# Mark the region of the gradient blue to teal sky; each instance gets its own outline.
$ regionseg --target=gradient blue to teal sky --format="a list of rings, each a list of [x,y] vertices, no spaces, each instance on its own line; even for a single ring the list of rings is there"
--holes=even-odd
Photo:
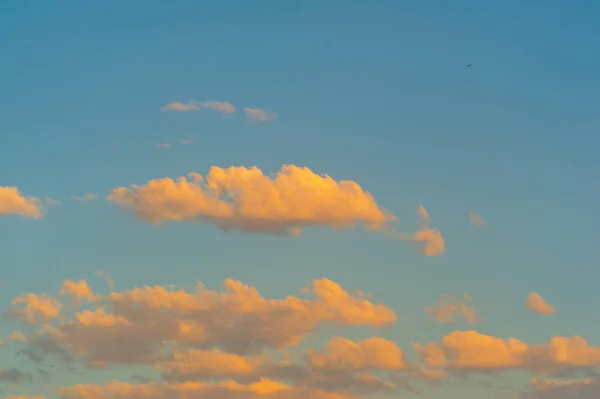
[[[149,285],[174,285],[191,290],[198,279],[214,290],[228,277],[257,288],[265,298],[284,298],[324,276],[350,291],[362,289],[398,314],[397,322],[386,328],[325,328],[300,346],[321,348],[335,333],[357,341],[375,335],[396,342],[410,361],[418,360],[410,343],[438,342],[453,331],[473,330],[502,338],[513,337],[532,345],[546,344],[552,336],[582,336],[591,345],[600,346],[600,319],[596,316],[600,272],[597,252],[599,213],[600,52],[600,3],[592,1],[366,1],[109,1],[95,2],[53,1],[7,1],[0,3],[0,148],[0,186],[17,186],[22,195],[63,201],[37,220],[7,214],[0,219],[0,303],[8,310],[11,300],[25,292],[56,294],[65,280],[86,280],[97,293],[109,293],[97,270],[113,277],[118,291]],[[414,233],[418,227],[417,206],[423,205],[446,240],[442,256],[422,256],[408,240],[396,240],[358,228],[340,231],[310,226],[297,238],[221,230],[213,224],[197,222],[150,225],[105,200],[113,188],[147,184],[150,179],[208,173],[209,167],[256,166],[272,177],[284,163],[300,166],[339,180],[353,180],[373,195],[378,205],[396,214],[400,231]],[[487,373],[452,378],[440,385],[414,379],[423,399],[516,398],[530,377],[520,369],[488,377]],[[80,383],[103,384],[112,379],[130,381],[131,374],[146,372],[138,366],[84,371],[78,374],[50,369],[50,382],[0,384],[6,396],[16,384],[27,394],[56,399],[55,387]],[[457,296],[468,293],[483,322],[474,326],[435,323],[424,310],[446,294]],[[239,110],[225,118],[218,112],[165,112],[160,109],[171,102],[228,101]],[[34,373],[40,367],[15,352],[23,346],[1,337],[0,368],[17,368]],[[529,292],[539,292],[558,312],[548,318],[524,307]],[[244,106],[276,112],[277,118],[269,122],[252,121],[243,114]],[[7,317],[0,324],[2,337],[15,330],[34,332]],[[469,213],[480,215],[486,223],[481,229],[469,222]],[[98,193],[96,200],[78,202],[70,197]],[[403,397],[411,394],[401,391],[372,397]],[[195,139],[189,146],[177,139]],[[489,379],[492,388],[477,383]]]

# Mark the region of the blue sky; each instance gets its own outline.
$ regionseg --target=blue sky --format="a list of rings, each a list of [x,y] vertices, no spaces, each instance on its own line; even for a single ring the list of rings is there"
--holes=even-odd
[[[323,276],[350,290],[365,290],[398,314],[398,322],[386,329],[334,330],[354,340],[377,335],[393,341],[413,359],[410,342],[436,342],[451,331],[471,329],[502,338],[513,337],[533,345],[546,343],[552,336],[583,336],[590,345],[600,345],[600,323],[593,317],[599,276],[596,253],[600,163],[598,153],[600,58],[595,50],[600,35],[598,2],[530,1],[327,1],[278,2],[100,2],[92,3],[13,1],[0,5],[1,92],[0,99],[0,186],[17,186],[22,195],[64,201],[39,219],[3,215],[0,224],[0,301],[5,305],[24,292],[56,294],[65,280],[85,279],[96,292],[109,292],[96,270],[109,272],[120,290],[147,285],[177,285],[191,290],[198,279],[214,290],[228,277],[258,288],[266,298],[299,295],[298,289]],[[408,243],[358,229],[340,232],[321,227],[307,228],[299,238],[228,232],[206,223],[166,223],[157,227],[136,219],[105,199],[112,189],[195,172],[205,175],[211,166],[256,166],[271,176],[284,164],[303,166],[337,180],[353,180],[373,195],[378,205],[396,214],[403,232],[418,229],[417,206],[424,205],[447,244],[442,256],[422,256]],[[440,387],[417,381],[423,399],[514,396],[528,378],[510,373],[493,382],[491,391],[478,385],[476,376],[469,385],[453,379]],[[468,292],[483,322],[476,326],[438,324],[428,319],[424,309],[445,294],[458,296]],[[24,392],[54,398],[53,387],[129,378],[130,371],[113,369],[76,375],[54,371],[49,383],[23,384]],[[161,108],[172,102],[228,101],[240,110],[224,119],[218,112],[162,112]],[[5,341],[0,367],[34,371],[38,367],[15,353],[17,345]],[[550,317],[533,314],[524,307],[529,292],[538,292],[559,311]],[[276,112],[277,119],[263,123],[249,120],[241,110],[245,106]],[[319,346],[331,337],[327,328],[309,341]],[[1,335],[21,327],[11,320],[0,325]],[[470,212],[487,221],[482,229],[469,223]],[[97,200],[78,202],[69,198],[97,192]],[[500,391],[502,385],[515,385],[513,391]],[[193,138],[193,146],[176,141]]]

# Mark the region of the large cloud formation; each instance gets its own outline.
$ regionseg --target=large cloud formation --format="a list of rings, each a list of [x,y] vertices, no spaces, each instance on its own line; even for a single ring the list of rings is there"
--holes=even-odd
[[[339,230],[362,226],[368,231],[380,232],[414,242],[420,253],[429,256],[441,255],[444,251],[444,240],[439,230],[429,227],[430,219],[423,207],[419,208],[419,214],[425,213],[427,220],[416,233],[395,233],[393,223],[398,221],[397,217],[377,204],[373,196],[354,181],[345,180],[337,181],[329,176],[316,174],[308,168],[285,164],[273,178],[256,167],[211,167],[206,177],[194,172],[178,179],[164,178],[151,180],[145,184],[114,188],[106,199],[153,225],[169,221],[178,222],[201,221],[214,224],[225,230],[236,230],[244,232],[277,235],[290,237],[300,235],[305,227],[326,227]]]
[[[273,179],[257,168],[235,167],[223,168],[212,166],[206,178],[195,172],[175,180],[169,178],[155,179],[142,186],[122,187],[114,189],[108,197],[110,201],[132,212],[141,219],[157,224],[166,221],[188,221],[201,220],[215,224],[224,229],[236,229],[242,231],[292,236],[300,234],[303,228],[309,226],[322,226],[340,229],[352,227],[359,223],[365,224],[368,229],[382,231],[390,221],[396,221],[396,217],[378,206],[371,194],[365,191],[354,181],[337,181],[326,175],[317,175],[308,168],[290,165],[282,167]]]
[[[395,311],[362,293],[351,294],[334,281],[324,278],[311,282],[300,297],[264,298],[256,288],[231,279],[224,280],[223,290],[206,289],[200,282],[193,291],[173,287],[151,286],[133,288],[102,295],[94,292],[84,280],[64,282],[56,297],[44,294],[25,293],[13,301],[8,313],[28,331],[10,334],[11,345],[20,345],[19,354],[30,359],[41,374],[44,367],[54,363],[60,372],[103,369],[105,373],[112,370],[122,379],[100,384],[82,382],[76,385],[57,387],[60,399],[125,399],[135,398],[190,399],[203,396],[238,399],[286,398],[353,399],[370,394],[388,394],[403,390],[417,393],[429,383],[462,379],[467,375],[490,375],[508,371],[526,372],[534,378],[521,391],[522,398],[551,399],[568,397],[597,398],[599,384],[593,377],[600,366],[600,348],[590,345],[583,337],[552,337],[547,343],[529,344],[514,338],[501,338],[471,330],[450,332],[438,342],[412,343],[413,353],[407,353],[393,341],[369,335],[355,341],[339,335],[332,336],[321,348],[302,347],[309,337],[326,327],[361,327],[379,329],[392,325],[397,319]],[[33,384],[32,373],[17,369],[0,370],[0,381]],[[148,370],[145,376],[122,380],[124,366]],[[70,306],[60,303],[60,298],[67,300]]]

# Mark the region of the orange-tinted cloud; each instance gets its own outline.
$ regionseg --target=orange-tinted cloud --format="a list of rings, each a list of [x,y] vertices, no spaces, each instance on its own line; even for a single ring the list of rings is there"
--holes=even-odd
[[[540,314],[547,316],[549,316],[556,313],[555,308],[549,304],[536,292],[531,292],[528,296],[526,303],[526,307],[531,310]]]
[[[282,299],[265,299],[257,289],[229,279],[224,281],[224,291],[208,290],[200,282],[194,291],[156,286],[135,288],[102,296],[93,293],[85,281],[66,280],[59,293],[59,297],[88,301],[86,310],[64,308],[59,319],[60,301],[51,299],[56,312],[32,298],[50,298],[33,294],[15,299],[15,303],[36,303],[20,316],[26,321],[43,325],[37,332],[22,335],[20,353],[38,364],[51,357],[59,364],[70,366],[75,362],[90,369],[127,365],[146,366],[161,374],[162,382],[149,382],[136,385],[118,382],[101,385],[79,385],[59,388],[60,398],[194,398],[199,395],[239,398],[316,398],[331,399],[354,398],[361,394],[396,391],[396,384],[369,373],[376,370],[402,371],[407,367],[403,352],[392,342],[375,337],[355,342],[338,337],[329,342],[324,351],[310,350],[303,356],[286,356],[283,350],[297,346],[320,328],[326,326],[365,326],[380,328],[391,325],[397,319],[394,311],[382,304],[376,303],[365,294],[352,295],[335,282],[324,278],[312,282],[308,288],[303,290],[307,297],[288,296]]]
[[[337,229],[350,228],[361,222],[369,230],[383,231],[389,222],[396,221],[395,216],[379,207],[372,196],[353,181],[337,181],[326,175],[317,175],[309,169],[289,165],[283,167],[274,178],[267,176],[258,168],[234,167],[224,168],[212,167],[205,179],[195,172],[175,180],[168,178],[151,180],[146,185],[116,188],[108,195],[108,200],[131,212],[141,219],[157,224],[167,221],[192,221],[199,220],[215,224],[223,229],[233,229],[249,232],[292,236],[300,234],[304,227],[321,226]]]
[[[42,218],[43,213],[40,207],[40,199],[33,197],[25,197],[19,192],[18,188],[13,186],[7,187],[0,186],[0,215],[16,215],[31,218]]]
[[[101,299],[101,297],[94,294],[89,286],[85,280],[80,280],[76,282],[71,280],[68,280],[64,282],[62,287],[58,294],[60,296],[67,296],[71,298],[71,304],[74,306],[78,306],[83,299],[90,302],[94,302]]]
[[[461,298],[448,295],[443,295],[441,299],[434,305],[425,308],[426,312],[430,314],[431,319],[444,324],[448,324],[455,323],[457,317],[462,317],[467,324],[475,324],[481,321],[473,305],[471,305],[472,299],[469,295],[465,295]]]
[[[545,344],[530,344],[514,338],[502,338],[474,331],[453,331],[437,342],[413,343],[417,358],[409,362],[405,353],[395,342],[376,336],[354,340],[335,335],[321,348],[296,348],[323,327],[341,327],[358,326],[377,328],[388,327],[396,321],[396,312],[359,291],[354,296],[331,280],[323,278],[312,282],[309,287],[301,290],[304,296],[289,296],[282,298],[264,298],[256,288],[231,279],[224,280],[224,290],[209,290],[200,283],[194,290],[177,289],[173,287],[146,286],[100,295],[93,292],[84,280],[64,282],[57,298],[36,294],[25,294],[14,300],[9,314],[27,324],[41,325],[37,331],[27,327],[28,333],[13,332],[7,345],[22,346],[17,352],[40,366],[51,360],[59,367],[96,369],[129,366],[141,367],[159,376],[158,380],[145,379],[136,384],[114,381],[101,385],[80,385],[60,387],[58,391],[60,399],[101,399],[157,397],[167,399],[193,398],[202,396],[238,399],[289,398],[357,399],[363,395],[393,393],[402,389],[417,393],[421,390],[414,385],[477,374],[519,370],[533,376],[560,378],[593,374],[600,365],[600,348],[591,345],[582,337],[553,337]],[[577,395],[587,399],[597,397],[598,385],[592,380],[547,380],[535,379],[524,392],[529,398],[554,399]],[[462,298],[447,297],[429,310],[433,316],[446,322],[460,316],[475,321],[474,311],[462,311],[459,305],[445,309],[450,304],[469,304],[472,300],[466,295]],[[31,376],[27,371],[0,369],[0,381],[20,381]],[[85,310],[63,306],[59,299],[64,299],[76,304],[85,300]]]
[[[417,209],[417,214],[420,218],[421,224],[418,231],[413,234],[397,234],[397,237],[402,240],[409,240],[416,244],[417,252],[426,256],[439,256],[445,253],[445,241],[439,229],[430,227],[432,221],[428,211],[421,204]]]
[[[590,346],[585,339],[576,336],[572,337],[552,337],[549,343],[533,346],[513,338],[503,339],[473,331],[455,331],[445,336],[440,343],[432,343],[421,345],[412,343],[422,362],[430,369],[440,369],[445,371],[476,372],[487,372],[514,369],[524,369],[536,374],[560,374],[582,369],[600,367],[600,348]]]
[[[417,210],[417,215],[420,217],[422,221],[428,224],[431,223],[431,219],[428,212],[424,207],[423,205],[420,205]]]
[[[147,398],[176,399],[190,399],[203,397],[212,398],[235,399],[257,399],[261,398],[286,399],[344,399],[352,397],[340,394],[317,390],[300,389],[275,381],[264,378],[257,382],[246,385],[240,384],[232,380],[227,380],[216,383],[198,382],[169,383],[161,382],[137,385],[119,382],[113,382],[103,386],[91,385],[78,385],[71,387],[59,387],[59,394],[62,399],[114,399],[118,398],[137,399]]]
[[[328,344],[325,352],[314,350],[307,351],[307,361],[310,366],[315,368],[331,370],[402,370],[408,367],[404,357],[404,353],[399,349],[395,343],[378,337],[372,337],[356,343],[342,337],[334,337]]]
[[[71,320],[60,322],[55,329],[46,331],[40,336],[30,336],[27,340],[50,339],[66,350],[73,351],[90,365],[147,363],[159,359],[162,345],[168,342],[209,347],[219,346],[227,352],[241,354],[259,352],[267,348],[280,349],[296,346],[319,327],[327,324],[342,326],[359,325],[377,327],[384,327],[396,321],[396,314],[384,305],[351,295],[333,281],[321,279],[313,282],[310,288],[312,299],[303,299],[291,296],[284,299],[266,299],[254,288],[233,280],[225,280],[225,292],[212,291],[199,286],[195,292],[154,287],[139,288],[110,294],[105,301],[95,303],[96,307],[76,313]],[[30,309],[23,316],[28,322],[45,321],[57,317],[60,306],[56,305],[49,310],[42,306]],[[33,318],[41,312],[43,317]]]
[[[41,396],[20,395],[19,395],[9,395],[4,398],[6,399],[45,399],[45,397]]]
[[[278,115],[273,112],[264,110],[257,108],[250,108],[246,107],[244,110],[248,118],[254,121],[263,122],[273,121],[273,120],[277,119]]]
[[[161,108],[162,111],[189,112],[187,111],[199,111],[202,109],[208,109],[224,113],[232,113],[236,111],[236,109],[233,105],[228,102],[222,101],[215,101],[209,100],[211,101],[196,102],[198,101],[190,101],[186,104],[178,102],[174,102],[167,105]]]
[[[427,228],[416,232],[413,236],[413,241],[417,244],[417,248],[418,252],[427,256],[437,256],[442,255],[445,251],[445,241],[439,229],[435,228]]]
[[[478,227],[482,227],[485,225],[485,221],[479,216],[473,213],[470,213],[469,215],[469,219],[470,223]]]
[[[14,299],[11,304],[13,308],[9,313],[11,316],[20,321],[27,324],[36,324],[42,322],[46,322],[59,317],[62,305],[57,299],[43,294],[39,295],[28,293]]]

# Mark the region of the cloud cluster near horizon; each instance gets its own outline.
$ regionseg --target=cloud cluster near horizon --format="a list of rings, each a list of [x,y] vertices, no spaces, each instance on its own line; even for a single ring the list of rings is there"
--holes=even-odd
[[[599,395],[600,385],[591,376],[600,368],[600,349],[578,336],[553,336],[547,343],[531,344],[515,338],[502,338],[472,330],[458,330],[445,334],[439,341],[413,342],[405,349],[393,341],[368,333],[361,338],[352,340],[335,333],[320,347],[304,347],[305,340],[325,327],[343,329],[359,326],[376,330],[393,325],[398,318],[394,310],[363,293],[352,294],[332,280],[320,278],[301,291],[303,295],[267,299],[255,288],[237,280],[225,279],[222,290],[209,289],[199,282],[194,290],[157,286],[137,287],[104,295],[95,292],[85,280],[65,281],[55,295],[25,293],[12,301],[7,314],[23,326],[6,337],[7,344],[14,347],[40,371],[55,363],[59,369],[74,372],[101,370],[115,372],[126,367],[141,367],[147,375],[98,385],[89,383],[57,387],[60,399],[93,399],[159,397],[168,399],[215,395],[226,398],[254,399],[275,398],[355,399],[367,394],[423,391],[430,385],[455,381],[469,376],[484,378],[515,371],[529,374],[530,380],[526,387],[514,388],[527,398],[550,399],[566,397],[570,394]],[[35,381],[31,372],[18,369],[0,370],[0,379],[31,384]],[[473,321],[480,321],[472,311],[450,311]],[[445,297],[452,303],[473,300],[467,294],[463,298]],[[452,319],[447,313],[442,322]]]

